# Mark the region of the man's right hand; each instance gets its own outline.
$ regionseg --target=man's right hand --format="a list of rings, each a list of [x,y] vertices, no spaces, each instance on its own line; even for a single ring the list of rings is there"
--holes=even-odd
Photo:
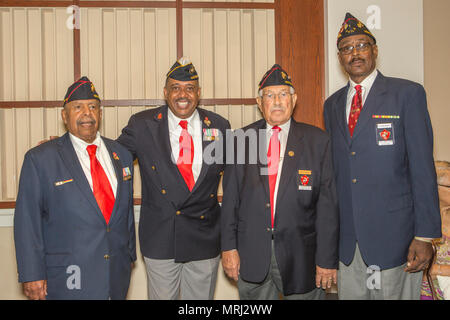
[[[47,291],[47,280],[37,280],[39,281],[24,282],[23,285],[24,294],[31,300],[44,300],[46,299]]]
[[[237,249],[232,249],[234,250],[224,251],[222,253],[222,265],[225,272],[227,276],[236,281],[238,281],[239,272],[240,268],[240,259]]]

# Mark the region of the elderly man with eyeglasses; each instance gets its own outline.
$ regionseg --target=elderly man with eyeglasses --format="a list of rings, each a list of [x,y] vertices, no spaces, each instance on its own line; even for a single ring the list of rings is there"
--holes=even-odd
[[[331,137],[334,167],[339,198],[340,228],[338,291],[339,299],[419,299],[422,272],[430,262],[432,255],[431,239],[441,237],[441,228],[435,168],[433,158],[433,135],[424,88],[419,84],[407,80],[387,77],[376,69],[378,50],[375,38],[362,22],[348,13],[338,36],[337,44],[339,61],[350,78],[349,83],[326,100],[324,108],[325,126]]]
[[[295,121],[292,116],[297,98],[291,79],[279,65],[274,65],[264,76],[259,85],[258,106],[264,118],[234,133],[235,163],[227,165],[224,177],[224,196],[221,216],[222,264],[227,275],[237,281],[241,299],[262,300],[275,300],[281,296],[286,299],[324,299],[325,288],[329,288],[336,279],[338,260],[338,212],[329,136],[318,128]],[[227,156],[230,150],[227,145]]]

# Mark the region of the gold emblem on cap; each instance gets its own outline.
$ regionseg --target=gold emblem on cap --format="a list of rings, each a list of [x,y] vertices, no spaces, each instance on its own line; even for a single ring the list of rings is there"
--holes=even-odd
[[[281,75],[283,79],[286,79],[287,77],[285,73],[283,72],[281,72]]]
[[[195,73],[195,69],[194,66],[191,66],[190,70],[188,71],[192,74]]]
[[[288,154],[291,158],[292,157],[295,155],[294,151],[289,151]]]

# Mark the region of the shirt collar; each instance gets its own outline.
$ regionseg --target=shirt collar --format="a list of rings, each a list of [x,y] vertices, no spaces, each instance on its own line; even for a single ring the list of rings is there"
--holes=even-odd
[[[289,119],[286,123],[277,126],[281,128],[281,132],[285,132],[283,133],[288,134],[290,127],[291,122],[291,118],[289,118]],[[273,127],[273,126],[266,122],[266,127],[268,132],[271,132]]]
[[[359,85],[361,85],[363,89],[364,88],[366,89],[371,87],[376,78],[378,74],[378,70],[376,68],[371,74],[362,81]],[[356,85],[358,85],[359,84],[355,83],[350,77],[350,84],[352,89],[354,89]]]
[[[168,116],[170,120],[175,126],[175,128],[179,127],[178,125],[180,121],[185,120],[188,122],[188,126],[194,127],[193,126],[193,121],[197,121],[199,118],[198,110],[196,109],[190,117],[185,119],[182,119],[174,115],[172,111],[168,107]]]

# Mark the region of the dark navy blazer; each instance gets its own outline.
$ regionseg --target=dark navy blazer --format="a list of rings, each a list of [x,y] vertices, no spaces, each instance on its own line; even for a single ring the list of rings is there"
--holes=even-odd
[[[433,135],[424,88],[419,84],[406,80],[386,77],[379,73],[370,91],[362,110],[352,138],[350,137],[346,118],[346,104],[349,85],[341,89],[325,101],[324,114],[326,128],[331,137],[334,166],[336,177],[340,211],[340,260],[347,265],[352,262],[357,241],[365,264],[379,266],[381,270],[400,266],[406,262],[409,245],[415,236],[436,238],[441,236],[441,229],[436,176],[433,158]]]
[[[226,130],[230,128],[229,122],[219,115],[197,107],[203,131],[203,160],[201,172],[191,193],[188,188],[172,157],[168,125],[168,105],[157,108],[140,112],[132,116],[117,141],[127,148],[138,161],[142,182],[142,202],[139,225],[139,237],[141,252],[146,257],[154,259],[173,259],[177,262],[183,262],[209,259],[217,256],[220,252],[219,228],[220,208],[217,198],[218,187],[225,164],[225,153],[224,142]],[[211,162],[207,161],[204,153],[213,148],[212,154],[217,161]],[[211,139],[219,130],[224,136]],[[214,133],[209,129],[218,129]]]
[[[128,178],[123,169],[128,167],[132,178],[133,166],[132,157],[128,151],[118,143],[109,139],[102,137],[111,157],[118,183],[114,208],[108,226],[106,223],[80,164],[68,133],[61,137],[43,144],[28,151],[25,156],[22,169],[14,219],[14,232],[19,278],[19,282],[26,282],[47,279],[48,291],[47,299],[125,299],[129,286],[131,271],[131,262],[136,260],[135,243],[135,229],[133,209],[133,179]]]
[[[261,120],[243,129],[250,136],[253,130],[259,138],[260,129],[264,132],[257,142],[251,143],[247,138],[245,144],[236,139],[236,149],[235,156],[239,159],[239,149],[245,149],[245,161],[241,160],[227,166],[224,178],[224,193],[221,222],[222,228],[222,251],[237,249],[240,256],[240,277],[246,281],[257,283],[263,282],[269,272],[272,250],[272,234],[274,243],[275,254],[281,276],[285,295],[309,292],[315,288],[316,265],[330,269],[338,269],[338,244],[339,228],[337,198],[332,164],[330,140],[327,134],[318,128],[302,123],[295,122],[292,118],[278,188],[274,227],[271,231],[271,217],[269,183],[268,176],[261,170],[266,168],[267,158],[267,146],[265,130],[267,121]],[[251,149],[263,156],[255,163],[251,159],[253,152],[249,155]],[[255,145],[264,151],[255,151]]]

